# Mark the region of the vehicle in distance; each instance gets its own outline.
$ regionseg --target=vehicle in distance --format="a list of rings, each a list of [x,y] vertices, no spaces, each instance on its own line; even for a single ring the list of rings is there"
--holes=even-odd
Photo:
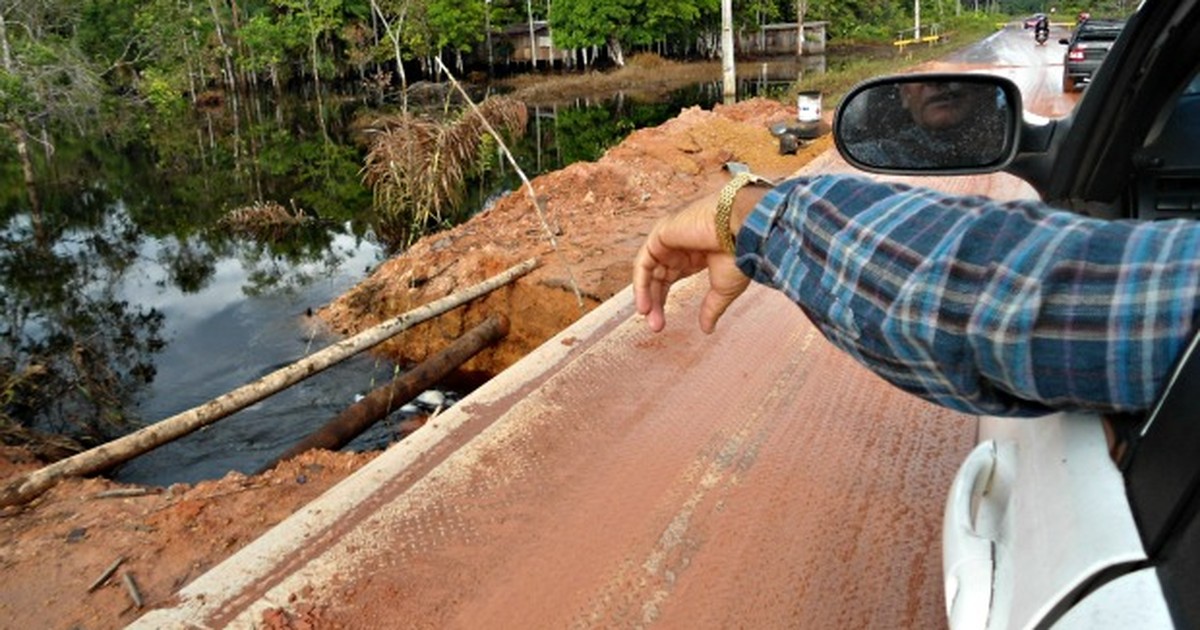
[[[978,445],[964,461],[950,489],[943,516],[942,548],[947,623],[952,630],[1051,629],[1103,630],[1200,628],[1200,399],[1200,338],[1197,334],[1164,381],[1165,390],[1147,413],[1115,415],[1064,411],[1035,418],[980,418]],[[1009,78],[984,74],[907,74],[870,80],[851,89],[839,105],[833,127],[838,150],[854,167],[883,174],[940,175],[1004,171],[1028,181],[1043,202],[1106,220],[1200,220],[1200,4],[1190,0],[1142,2],[1071,112],[1058,119],[1013,114],[1022,110],[1021,91]],[[964,146],[986,150],[932,152],[921,142],[898,146],[911,136],[899,122],[884,120],[875,107],[905,85],[950,93],[984,92]],[[1111,369],[1121,370],[1121,359],[1114,357]]]
[[[1078,91],[1088,83],[1107,55],[1113,43],[1122,32],[1125,22],[1121,20],[1091,18],[1080,23],[1074,30],[1070,38],[1060,39],[1060,44],[1067,46],[1064,61],[1063,79],[1062,83],[1064,92]]]
[[[1024,19],[1023,24],[1023,29],[1029,29],[1034,28],[1037,24],[1039,20],[1046,16],[1042,13],[1036,13]]]

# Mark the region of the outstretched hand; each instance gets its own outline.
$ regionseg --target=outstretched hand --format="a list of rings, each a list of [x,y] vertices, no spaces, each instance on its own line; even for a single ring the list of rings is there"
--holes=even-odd
[[[734,257],[720,248],[714,221],[715,195],[699,200],[657,223],[638,252],[634,263],[633,280],[637,312],[646,316],[651,329],[657,333],[665,327],[664,307],[672,284],[707,268],[709,272],[709,289],[700,305],[699,326],[704,333],[711,333],[719,319],[733,301],[745,291],[750,281],[735,265]]]

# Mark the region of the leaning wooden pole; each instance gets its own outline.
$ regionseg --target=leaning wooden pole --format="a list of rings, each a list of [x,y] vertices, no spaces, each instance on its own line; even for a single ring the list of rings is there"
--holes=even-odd
[[[88,475],[107,469],[212,423],[290,386],[358,353],[374,346],[409,328],[484,295],[532,271],[537,265],[537,259],[529,259],[485,281],[407,312],[324,349],[297,362],[203,404],[117,439],[28,473],[9,483],[0,493],[0,507],[23,504],[39,496],[63,477]]]
[[[510,321],[502,315],[492,315],[488,319],[457,339],[444,349],[385,385],[377,388],[281,455],[263,466],[258,472],[269,470],[279,463],[313,449],[336,450],[348,443],[380,419],[434,385],[482,350],[507,335]]]

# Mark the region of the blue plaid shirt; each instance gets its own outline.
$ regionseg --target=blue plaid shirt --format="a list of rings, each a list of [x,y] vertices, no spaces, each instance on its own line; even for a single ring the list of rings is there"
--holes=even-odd
[[[802,308],[828,339],[894,385],[938,404],[969,413],[997,415],[1039,415],[1053,410],[1136,411],[1150,408],[1194,331],[1200,300],[1200,222],[1181,220],[1158,222],[1106,221],[1055,210],[1038,201],[1000,202],[848,176],[830,175],[789,180],[769,192],[747,219],[737,237],[737,266],[755,281],[781,290]]]

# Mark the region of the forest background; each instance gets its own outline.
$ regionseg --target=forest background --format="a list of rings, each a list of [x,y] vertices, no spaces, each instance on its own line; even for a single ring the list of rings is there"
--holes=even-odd
[[[379,92],[396,93],[405,108],[411,76],[437,79],[444,65],[494,74],[500,34],[523,24],[547,23],[555,47],[570,50],[566,65],[584,70],[599,63],[623,66],[628,51],[651,51],[666,58],[713,58],[719,54],[720,0],[444,0],[7,0],[0,8],[0,121],[11,143],[0,143],[0,157],[17,157],[33,196],[36,166],[29,149],[31,139],[51,147],[55,135],[100,127],[110,134],[148,134],[160,119],[181,116],[189,107],[255,90],[309,88],[319,102],[324,83],[369,85]],[[1044,0],[926,0],[923,9],[920,0],[744,0],[733,3],[735,30],[753,32],[770,23],[825,21],[829,43],[889,42],[912,28],[915,13],[949,31],[958,23],[1050,10]],[[1124,12],[1126,0],[1110,0],[1085,7],[1061,6],[1063,16],[1085,8],[1098,14]]]
[[[513,26],[546,21],[556,47],[572,51],[568,63],[623,65],[627,51],[649,50],[668,58],[714,57],[719,54],[720,0],[450,0],[7,0],[0,8],[0,119],[18,152],[31,133],[45,138],[47,131],[64,124],[82,127],[104,122],[118,111],[170,115],[202,100],[210,90],[279,89],[307,82],[319,92],[322,82],[369,81],[384,89],[396,82],[403,91],[415,67],[422,77],[436,76],[434,60],[450,56],[458,71],[496,58],[497,35]],[[912,26],[916,12],[950,30],[956,20],[1050,10],[1044,0],[926,0],[922,8],[920,0],[744,0],[733,3],[735,29],[749,32],[773,22],[827,21],[829,42],[888,42]],[[1066,17],[1086,8],[1097,14],[1126,12],[1124,0],[1058,7]]]

